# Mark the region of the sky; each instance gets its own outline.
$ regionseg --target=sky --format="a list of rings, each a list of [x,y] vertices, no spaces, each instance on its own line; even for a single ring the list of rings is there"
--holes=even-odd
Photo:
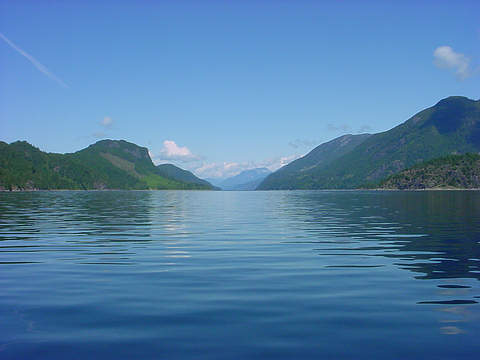
[[[123,139],[148,148],[155,163],[173,163],[204,178],[229,177],[249,168],[264,167],[274,170],[307,153],[317,145],[344,134],[373,133],[385,131],[403,122],[419,111],[452,94],[480,98],[480,1],[302,1],[263,0],[221,1],[87,1],[10,1],[0,0],[0,141],[25,140],[46,152],[75,152],[101,139]]]

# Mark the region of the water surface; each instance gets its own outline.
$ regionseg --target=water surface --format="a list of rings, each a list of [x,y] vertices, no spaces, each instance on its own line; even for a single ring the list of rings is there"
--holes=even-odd
[[[0,193],[0,359],[323,359],[335,358],[354,359],[474,359],[478,357],[480,325],[480,191],[408,192],[308,191],[232,192],[172,191],[60,192]]]

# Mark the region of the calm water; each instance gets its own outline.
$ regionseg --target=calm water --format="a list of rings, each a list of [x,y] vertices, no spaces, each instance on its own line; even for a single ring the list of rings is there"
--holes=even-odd
[[[7,359],[363,359],[477,359],[480,347],[480,192],[330,192],[326,191],[256,192],[159,192],[62,192],[0,193],[0,359]]]

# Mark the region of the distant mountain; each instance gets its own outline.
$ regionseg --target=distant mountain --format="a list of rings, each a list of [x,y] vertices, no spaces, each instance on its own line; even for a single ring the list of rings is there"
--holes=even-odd
[[[462,155],[452,155],[431,160],[414,166],[388,178],[382,182],[379,187],[385,189],[407,189],[452,188],[466,188],[464,189],[480,188],[480,155],[471,153]]]
[[[252,169],[243,171],[237,175],[226,179],[217,184],[222,190],[255,190],[262,180],[272,172],[266,168],[256,168]]]
[[[252,191],[257,189],[257,188],[264,179],[267,176],[263,177],[262,177],[256,180],[234,186],[232,188],[224,189],[226,190],[245,191]]]
[[[214,189],[210,184],[202,182],[192,174],[190,178],[184,172],[181,179],[177,176],[167,174],[164,169],[155,167],[146,148],[121,140],[103,140],[75,153],[65,154],[46,153],[23,141],[18,141],[11,144],[0,142],[0,189],[8,189],[12,190],[23,189],[148,189]]]
[[[442,100],[435,105],[418,113],[402,124],[390,130],[369,136],[339,156],[329,162],[293,170],[285,178],[281,174],[287,167],[281,169],[267,178],[260,184],[259,189],[318,189],[341,188],[355,188],[367,183],[375,183],[382,179],[418,163],[438,157],[455,153],[480,152],[480,101],[475,101],[465,97],[453,96]]]
[[[306,155],[286,165],[268,176],[257,188],[259,190],[285,189],[303,189],[313,188],[315,183],[312,177],[312,172],[317,171],[325,167],[352,150],[371,136],[370,134],[362,134],[358,135],[344,135],[328,142],[318,146]]]
[[[223,180],[226,180],[223,178],[205,178],[204,180],[208,182],[214,186],[220,188],[220,185]]]

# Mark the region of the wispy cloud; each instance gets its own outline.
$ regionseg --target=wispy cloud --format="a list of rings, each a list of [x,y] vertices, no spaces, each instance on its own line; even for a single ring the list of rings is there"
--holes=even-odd
[[[94,132],[92,135],[93,137],[98,139],[103,138],[104,138],[108,135],[106,133],[102,132]]]
[[[267,159],[259,163],[257,167],[265,167],[272,171],[275,171],[282,167],[299,158],[303,156],[305,156],[297,154],[292,154],[294,155],[283,156]]]
[[[113,120],[110,116],[106,116],[97,123],[97,127],[100,127],[100,130],[95,132],[91,134],[91,136],[97,139],[106,138],[112,130]]]
[[[319,144],[319,141],[317,140],[300,139],[296,139],[290,142],[287,144],[295,149],[297,149],[301,147],[310,147],[315,146]]]
[[[346,132],[350,131],[350,126],[347,124],[336,124],[328,123],[326,129],[328,130],[326,131],[336,132],[340,131],[342,132]]]
[[[435,63],[437,67],[444,68],[448,68],[454,70],[459,79],[464,80],[472,74],[470,67],[470,58],[463,54],[455,52],[450,46],[440,46],[435,49],[433,55],[435,59]]]
[[[372,127],[366,124],[364,124],[360,126],[357,132],[361,134],[363,133],[367,133],[373,130]]]
[[[26,58],[41,72],[50,78],[55,81],[61,86],[68,89],[68,85],[64,83],[61,79],[56,76],[50,71],[42,64],[32,56],[19,47],[10,40],[4,35],[0,32],[0,38],[1,38],[11,47],[19,53]]]
[[[113,121],[111,117],[107,116],[106,116],[101,120],[100,124],[105,127],[110,127],[113,123]]]

